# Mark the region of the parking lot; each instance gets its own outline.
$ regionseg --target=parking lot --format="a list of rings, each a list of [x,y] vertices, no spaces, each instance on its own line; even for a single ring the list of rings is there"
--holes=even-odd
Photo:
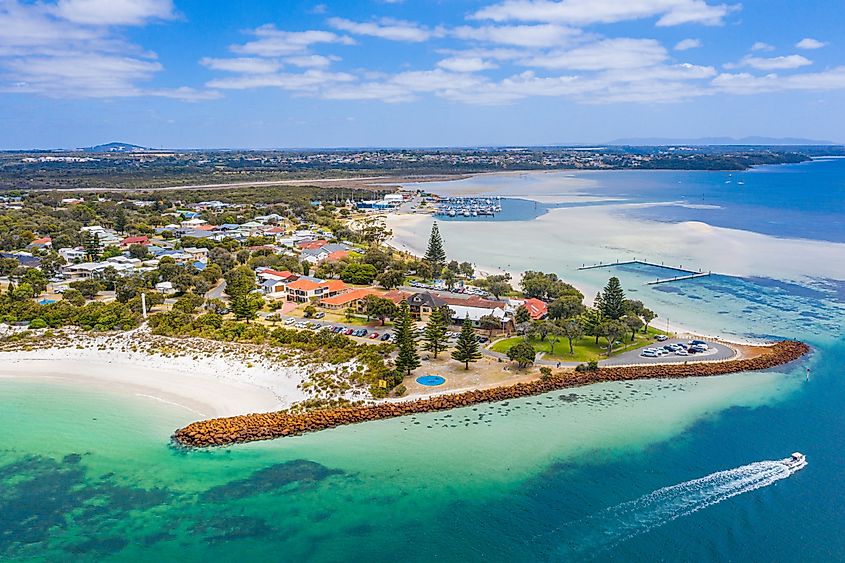
[[[602,365],[659,364],[725,360],[733,358],[736,354],[735,350],[717,342],[706,341],[709,348],[706,352],[683,356],[679,356],[672,353],[658,357],[641,357],[642,348],[623,353],[601,362]],[[683,339],[670,339],[664,342],[654,342],[645,348],[657,348],[665,345],[677,343],[686,343],[690,341]]]

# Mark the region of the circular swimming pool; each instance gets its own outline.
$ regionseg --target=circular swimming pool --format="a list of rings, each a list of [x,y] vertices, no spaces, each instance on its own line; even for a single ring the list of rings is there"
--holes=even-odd
[[[422,385],[427,386],[437,386],[441,385],[447,381],[443,377],[435,375],[427,375],[425,376],[421,376],[416,379],[416,382]]]

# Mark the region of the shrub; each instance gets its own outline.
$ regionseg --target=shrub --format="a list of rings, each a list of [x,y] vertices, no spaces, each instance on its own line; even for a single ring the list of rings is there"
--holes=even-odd
[[[541,374],[541,380],[546,380],[552,377],[552,370],[548,366],[544,366],[539,368],[539,370]]]

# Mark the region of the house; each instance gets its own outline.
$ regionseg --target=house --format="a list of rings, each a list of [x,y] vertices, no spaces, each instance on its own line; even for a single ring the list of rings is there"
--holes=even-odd
[[[288,282],[297,280],[300,276],[289,271],[279,271],[268,268],[260,268],[256,271],[257,277],[261,280],[272,280]]]
[[[64,258],[66,262],[71,263],[85,258],[86,254],[82,247],[77,247],[73,248],[60,248],[57,253],[63,258]]]
[[[524,305],[528,311],[533,320],[539,320],[545,318],[548,314],[548,304],[541,300],[535,298],[523,299],[525,300],[517,299],[509,299],[508,304],[515,310],[520,306]]]
[[[513,317],[502,307],[497,307],[493,309],[478,307],[459,305],[448,305],[452,313],[452,319],[455,324],[463,323],[465,319],[469,319],[474,327],[478,328],[482,327],[481,320],[484,317],[491,316],[497,318],[501,324],[501,330],[509,329]]]
[[[26,248],[32,250],[37,249],[45,249],[52,248],[52,241],[51,237],[47,236],[47,237],[38,238],[32,241]]]
[[[319,249],[328,244],[328,241],[324,239],[319,239],[315,240],[302,240],[296,243],[297,248],[301,250],[314,250]]]
[[[364,312],[365,298],[371,295],[381,296],[381,292],[368,288],[356,289],[329,297],[322,298],[318,304],[322,307],[331,310],[343,310],[350,307],[354,309],[359,313]]]
[[[330,244],[323,244],[316,248],[307,248],[303,249],[300,255],[300,261],[317,264],[330,259],[334,255],[336,256],[330,261],[336,261],[348,257],[351,247],[342,243],[334,243]]]
[[[136,264],[140,264],[139,260],[126,259],[122,261],[112,259],[102,262],[87,262],[76,264],[69,264],[62,267],[62,273],[65,278],[71,280],[76,280],[92,278],[101,276],[107,268],[114,268],[120,275],[127,275],[133,272],[136,268]],[[115,257],[118,258],[126,258],[124,257]]]
[[[412,319],[427,322],[433,310],[437,307],[444,305],[445,301],[428,292],[421,292],[410,295],[407,299]]]
[[[155,285],[155,289],[160,293],[167,295],[174,294],[176,291],[173,286],[172,282],[168,281],[163,281],[165,282],[160,282]]]
[[[9,258],[18,260],[22,266],[34,268],[39,266],[41,262],[40,258],[36,257],[29,253],[23,252],[14,252],[12,253],[0,253],[0,258]]]
[[[194,218],[187,219],[183,221],[181,221],[180,226],[183,228],[191,229],[195,229],[200,226],[206,224],[207,222],[194,216]],[[187,212],[185,215],[188,216]]]
[[[150,242],[148,236],[132,236],[124,238],[119,245],[123,248],[136,244],[146,246],[150,246]]]
[[[345,283],[340,280],[324,280],[303,276],[298,279],[288,284],[285,289],[287,300],[302,303],[333,296],[348,291],[350,289]]]

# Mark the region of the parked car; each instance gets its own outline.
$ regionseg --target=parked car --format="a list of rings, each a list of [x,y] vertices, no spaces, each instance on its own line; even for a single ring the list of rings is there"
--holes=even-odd
[[[343,331],[344,336],[345,335],[352,335],[354,331],[354,329],[350,328],[348,328]]]
[[[317,312],[314,317],[316,319],[321,319],[325,317],[325,313],[323,312]]]
[[[382,341],[387,341],[391,340],[392,336],[392,334],[390,333],[386,333],[382,335],[380,339]]]
[[[675,353],[675,355],[680,356],[688,356],[690,355],[688,351],[684,349],[680,348],[682,349],[678,349]]]
[[[663,342],[669,339],[668,338],[666,335],[661,335],[663,334],[659,335],[658,335],[655,337],[657,341]]]
[[[295,323],[296,321],[296,319],[292,318],[286,318],[284,322],[285,325],[291,325]]]
[[[658,357],[658,355],[655,350],[646,349],[641,352],[640,356],[643,357],[650,357],[648,358]]]
[[[379,333],[375,332],[374,332],[369,335],[370,340],[371,339],[376,339],[379,337]]]

